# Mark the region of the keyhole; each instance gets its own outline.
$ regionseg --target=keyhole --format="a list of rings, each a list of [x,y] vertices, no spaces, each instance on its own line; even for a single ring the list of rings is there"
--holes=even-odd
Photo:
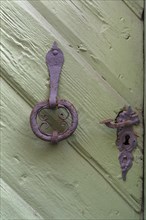
[[[125,142],[123,144],[125,145],[129,145],[129,141],[130,137],[131,136],[127,135],[125,137]]]

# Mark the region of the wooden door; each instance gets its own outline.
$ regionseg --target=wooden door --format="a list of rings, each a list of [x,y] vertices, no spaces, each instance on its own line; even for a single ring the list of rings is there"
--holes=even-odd
[[[142,123],[135,129],[138,136],[138,145],[134,153],[133,167],[129,170],[125,183],[121,177],[121,172],[118,159],[118,151],[115,144],[116,132],[100,124],[101,119],[116,118],[116,113],[125,105],[131,105],[133,109],[137,111],[142,122],[143,94],[143,22],[142,18],[143,6],[143,1],[111,0],[39,0],[35,1],[31,0],[18,1],[2,1],[2,20],[1,24],[2,30],[1,38],[2,44],[2,58],[1,62],[2,84],[2,116],[1,120],[2,132],[1,167],[2,167],[1,194],[2,219],[117,219],[140,219],[142,203],[143,141],[142,137],[143,131]],[[55,146],[41,140],[34,135],[30,127],[29,118],[32,107],[39,101],[47,100],[49,92],[49,80],[47,68],[45,62],[45,55],[50,48],[55,39],[64,53],[65,61],[62,71],[59,88],[59,96],[73,103],[78,112],[79,124],[75,133],[69,138]]]

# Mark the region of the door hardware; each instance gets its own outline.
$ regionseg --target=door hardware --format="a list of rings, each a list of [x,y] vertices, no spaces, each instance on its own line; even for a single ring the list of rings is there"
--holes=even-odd
[[[30,123],[32,130],[36,136],[40,138],[45,141],[48,141],[52,143],[56,143],[67,138],[71,135],[73,134],[77,127],[78,123],[78,115],[76,110],[72,103],[68,101],[61,99],[57,98],[59,82],[60,75],[64,61],[64,57],[63,53],[60,48],[59,49],[56,42],[54,42],[52,47],[50,51],[49,50],[46,56],[46,62],[48,69],[50,77],[50,89],[49,100],[47,101],[37,103],[33,109],[30,116]],[[54,126],[54,123],[51,124],[50,121],[51,117],[49,117],[48,112],[50,110],[57,111],[58,119],[59,123],[60,121],[60,126],[64,126],[64,131],[59,131],[55,127],[55,130],[51,131],[51,132],[47,130],[51,125]],[[69,119],[67,122],[67,120],[70,116],[70,125],[69,123]]]
[[[114,122],[113,121],[112,119],[108,119],[101,122],[100,123],[105,125],[110,128],[116,128],[117,130],[117,137],[116,144],[118,148],[119,152],[119,160],[122,172],[122,176],[123,180],[126,180],[126,176],[128,171],[132,166],[132,161],[133,159],[132,152],[135,148],[137,143],[137,136],[134,132],[133,129],[133,125],[138,125],[140,122],[139,118],[136,112],[134,112],[130,106],[125,106],[118,114]]]

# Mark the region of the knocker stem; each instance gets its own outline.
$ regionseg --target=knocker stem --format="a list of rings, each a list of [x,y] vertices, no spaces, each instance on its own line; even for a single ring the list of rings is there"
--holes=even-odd
[[[50,90],[49,101],[49,105],[51,109],[55,108],[57,104],[57,98],[59,82],[61,70],[64,62],[64,56],[61,50],[57,47],[57,43],[55,41],[50,51],[47,53],[46,58],[46,63],[48,67],[50,79]]]
[[[64,56],[62,51],[58,47],[56,42],[55,41],[50,51],[47,53],[46,58],[46,63],[48,68],[50,79],[50,92],[48,101],[42,102],[37,103],[35,107],[33,109],[30,116],[30,123],[32,130],[36,136],[40,138],[45,141],[48,141],[55,144],[67,138],[71,135],[73,134],[77,127],[78,123],[78,115],[76,110],[74,106],[68,101],[61,99],[57,99],[59,82],[60,75],[64,61]],[[52,109],[55,114],[55,110],[61,109],[61,108],[67,111],[67,116],[64,116],[63,113],[60,114],[58,119],[59,123],[59,127],[55,128],[51,132],[47,130],[50,126],[51,117],[48,117],[50,116],[46,114],[43,116],[39,117],[40,112],[44,110],[45,108],[45,111],[49,111],[49,109]],[[66,120],[70,115],[71,121],[71,122],[69,126],[67,126],[68,124]],[[63,128],[65,128],[62,132],[62,121],[63,122],[65,126]],[[37,118],[39,118],[38,122]],[[53,125],[55,124],[54,122]]]

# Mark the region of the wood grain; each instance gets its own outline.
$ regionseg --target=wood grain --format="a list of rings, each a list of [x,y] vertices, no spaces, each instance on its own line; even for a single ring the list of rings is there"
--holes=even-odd
[[[142,53],[142,23],[122,1],[110,1],[110,3],[98,1],[57,1],[57,5],[52,1],[6,1],[2,1],[2,60],[1,64],[3,83],[3,130],[3,160],[2,164],[4,180],[31,206],[44,218],[75,218],[84,218],[115,219],[139,219],[137,212],[141,212],[142,179],[142,149],[143,145],[142,134],[142,124],[136,129],[139,136],[138,141],[139,145],[134,154],[134,164],[128,175],[128,181],[124,183],[121,179],[121,173],[118,161],[118,152],[115,145],[116,132],[105,127],[98,122],[105,118],[114,118],[121,107],[126,104],[130,104],[137,109],[140,116],[142,107],[143,60]],[[29,126],[29,116],[32,106],[37,102],[48,98],[49,88],[49,79],[45,62],[45,55],[55,39],[65,54],[65,62],[61,76],[59,92],[59,97],[64,98],[72,102],[78,110],[79,118],[79,127],[73,136],[54,148],[38,139],[32,133]],[[109,206],[111,200],[115,205]],[[128,36],[129,30],[132,35]],[[116,12],[118,6],[120,11]],[[109,188],[107,192],[103,189]],[[79,185],[79,195],[77,192]]]
[[[1,152],[2,156],[1,166],[2,170],[2,177],[4,180],[17,194],[13,193],[13,199],[6,203],[5,199],[2,203],[6,211],[6,205],[9,203],[12,207],[12,214],[9,219],[14,219],[15,213],[13,210],[14,208],[16,212],[17,204],[12,203],[19,197],[22,197],[26,204],[26,206],[23,202],[24,212],[28,207],[32,207],[32,212],[37,212],[44,219],[97,219],[97,217],[100,219],[138,219],[139,214],[138,214],[123,200],[100,174],[88,164],[88,162],[79,155],[67,142],[62,142],[56,147],[48,144],[33,136],[29,127],[29,122],[28,120],[31,109],[29,105],[4,81],[2,81],[2,104],[3,108],[2,121],[2,148]],[[5,192],[7,189],[7,184],[3,185]],[[23,219],[28,219],[23,213],[22,213]],[[114,205],[110,207],[109,202],[110,200]],[[3,198],[8,193],[3,193]],[[18,209],[17,216],[20,214]]]
[[[136,106],[142,103],[142,89],[141,87],[143,71],[143,61],[136,58],[142,56],[142,44],[135,44],[136,40],[142,42],[143,38],[142,32],[143,24],[122,1],[85,1],[59,1],[57,4],[57,8],[55,1],[45,1],[29,1],[43,16],[69,43],[68,44],[80,54],[92,67],[96,71],[96,75],[99,74],[123,97],[132,105]],[[118,7],[121,10],[117,10]],[[139,93],[139,96],[135,95]]]
[[[144,0],[133,0],[135,1],[131,0],[123,0],[131,10],[135,13],[137,17],[143,20],[143,16],[144,6]]]
[[[43,219],[37,212],[36,210],[35,210],[24,201],[10,186],[1,179],[0,181],[1,193],[1,219],[30,219],[34,220]]]

